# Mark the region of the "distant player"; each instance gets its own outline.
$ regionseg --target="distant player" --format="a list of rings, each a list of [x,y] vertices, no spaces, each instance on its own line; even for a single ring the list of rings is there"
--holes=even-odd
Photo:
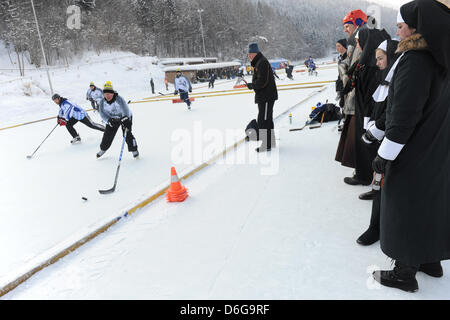
[[[174,95],[178,95],[179,92],[180,96],[180,99],[184,101],[187,105],[189,110],[191,109],[191,101],[190,101],[188,92],[191,93],[192,91],[192,87],[190,81],[186,77],[182,75],[181,70],[182,69],[177,69],[175,81],[174,80],[175,90]]]
[[[101,89],[96,87],[94,83],[95,82],[90,82],[90,86],[87,92],[86,96],[86,100],[89,100],[93,109],[98,111],[98,105],[99,101],[103,98],[103,93]]]

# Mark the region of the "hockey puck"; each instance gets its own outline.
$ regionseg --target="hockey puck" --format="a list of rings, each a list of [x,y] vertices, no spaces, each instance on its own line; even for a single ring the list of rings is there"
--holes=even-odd
[[[82,197],[82,200],[87,201],[88,199],[86,197]]]

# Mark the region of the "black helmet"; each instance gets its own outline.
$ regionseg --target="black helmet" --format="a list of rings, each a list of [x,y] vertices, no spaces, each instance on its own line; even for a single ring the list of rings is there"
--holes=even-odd
[[[55,93],[52,97],[52,100],[54,100],[58,98],[62,98],[61,97],[60,95],[56,93],[56,95]]]

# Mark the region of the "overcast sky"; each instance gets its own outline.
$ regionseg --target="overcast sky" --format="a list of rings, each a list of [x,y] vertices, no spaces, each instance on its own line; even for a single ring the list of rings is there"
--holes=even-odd
[[[395,9],[399,9],[401,6],[402,5],[411,1],[412,0],[368,0],[371,2],[377,3],[385,6],[395,8]]]

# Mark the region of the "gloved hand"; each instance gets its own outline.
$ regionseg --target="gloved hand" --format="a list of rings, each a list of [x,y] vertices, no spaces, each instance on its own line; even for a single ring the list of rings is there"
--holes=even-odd
[[[112,127],[119,122],[121,122],[121,120],[117,118],[110,118],[107,123],[108,126]]]
[[[123,127],[130,127],[130,123],[131,121],[126,115],[124,118],[123,116],[120,120]]]
[[[61,126],[66,126],[67,122],[65,118],[59,117],[57,119],[57,123]]]
[[[377,155],[375,159],[373,160],[372,165],[373,170],[377,173],[384,174],[386,170],[386,166],[388,162],[389,161]]]
[[[366,144],[372,144],[374,142],[378,141],[376,137],[374,137],[372,133],[368,130],[363,134],[362,139],[362,141]]]
[[[248,89],[251,90],[253,90],[253,84],[252,83],[248,83],[246,84]]]
[[[174,95],[178,95],[178,90],[175,90],[174,93]]]

